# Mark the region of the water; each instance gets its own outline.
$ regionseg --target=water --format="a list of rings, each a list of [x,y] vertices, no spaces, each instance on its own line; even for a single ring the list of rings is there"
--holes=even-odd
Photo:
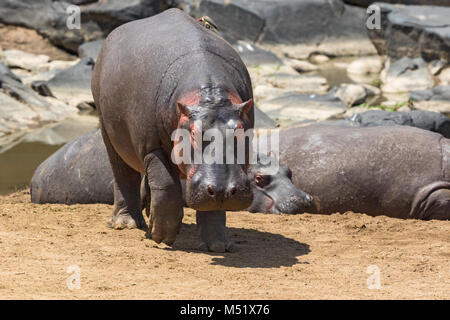
[[[328,83],[331,87],[335,86],[339,86],[342,84],[362,83],[369,84],[374,84],[378,78],[378,75],[367,75],[363,76],[353,75],[349,75],[347,72],[347,68],[349,64],[355,60],[362,58],[360,57],[338,57],[330,60],[322,64],[318,65],[319,69],[316,73],[326,78]]]
[[[7,194],[23,188],[29,185],[30,180],[35,170],[44,160],[58,149],[62,145],[50,145],[40,142],[23,142],[11,148],[4,153],[0,154],[0,195]]]
[[[98,126],[98,117],[91,115],[85,115],[70,119],[54,125],[36,130],[21,138],[21,140],[10,145],[2,146],[5,151],[0,154],[0,195],[7,194],[29,186],[31,178],[36,168],[46,159],[63,145],[88,132],[95,130]]]

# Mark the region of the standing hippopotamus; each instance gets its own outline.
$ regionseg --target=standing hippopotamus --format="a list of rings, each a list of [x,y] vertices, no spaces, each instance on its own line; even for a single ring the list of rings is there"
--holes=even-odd
[[[213,31],[207,29],[179,9],[171,9],[152,17],[127,23],[114,30],[106,39],[99,54],[92,78],[92,91],[99,114],[103,139],[107,150],[115,180],[114,190],[115,206],[110,224],[114,228],[146,226],[141,212],[139,195],[141,174],[147,175],[151,192],[151,215],[149,233],[156,242],[173,243],[181,225],[183,202],[179,177],[186,177],[186,201],[189,206],[197,210],[198,220],[204,230],[203,240],[211,250],[222,251],[233,246],[225,236],[225,210],[237,210],[247,208],[252,203],[252,194],[246,172],[249,157],[246,149],[246,163],[222,164],[218,163],[206,164],[204,160],[199,164],[183,163],[175,165],[171,160],[174,143],[170,137],[176,129],[187,129],[194,137],[200,130],[199,121],[203,130],[214,128],[225,134],[225,130],[248,129],[253,128],[254,120],[251,83],[247,69],[236,51]],[[193,149],[197,150],[200,146],[191,140]]]
[[[386,127],[350,128],[322,125],[313,125],[309,126],[293,128],[280,132],[280,162],[291,168],[294,185],[312,195],[316,203],[315,213],[328,214],[352,210],[374,216],[383,215],[399,218],[434,219],[450,219],[450,141],[439,134],[411,127],[395,126]]]
[[[36,170],[31,180],[31,202],[36,203],[54,203],[75,204],[100,203],[113,204],[114,198],[114,193],[113,189],[114,179],[105,146],[103,142],[100,129],[86,134],[65,145],[43,162]],[[297,189],[292,183],[290,170],[285,166],[280,166],[278,172],[269,176],[265,171],[267,166],[263,165],[261,159],[265,155],[258,155],[258,161],[250,166],[248,170],[248,177],[250,181],[253,194],[253,202],[247,210],[252,212],[275,213],[302,213],[304,209],[308,207],[312,200],[312,197]],[[150,191],[143,178],[141,194],[144,201],[143,206],[150,203],[148,198]],[[182,180],[182,186],[185,191],[185,180]]]

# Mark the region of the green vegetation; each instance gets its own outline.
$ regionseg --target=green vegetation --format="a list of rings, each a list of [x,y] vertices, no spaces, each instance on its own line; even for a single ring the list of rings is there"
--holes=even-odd
[[[411,106],[412,104],[413,103],[409,100],[407,101],[399,102],[394,105],[390,106],[383,105],[383,104],[374,105],[370,105],[366,103],[361,104],[356,107],[358,107],[370,109],[380,109],[386,111],[392,111],[392,112],[396,111],[400,108],[404,106]]]
[[[380,88],[381,86],[381,81],[380,79],[376,79],[372,81],[371,80],[370,85],[371,85],[375,87]]]

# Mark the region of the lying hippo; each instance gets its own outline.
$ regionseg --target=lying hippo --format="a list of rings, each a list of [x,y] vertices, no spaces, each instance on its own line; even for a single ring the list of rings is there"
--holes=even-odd
[[[236,51],[222,38],[179,9],[170,9],[152,17],[127,23],[112,31],[104,42],[95,66],[92,79],[92,92],[99,115],[102,134],[115,179],[114,186],[115,207],[110,222],[111,228],[144,227],[145,223],[141,212],[139,191],[142,173],[147,176],[151,193],[151,216],[149,228],[152,240],[173,244],[181,224],[183,203],[180,178],[186,178],[186,203],[198,211],[200,228],[206,230],[201,236],[208,247],[231,248],[231,242],[225,238],[225,210],[238,210],[247,208],[252,202],[251,186],[245,171],[248,164],[248,146],[245,151],[245,163],[222,164],[202,162],[194,165],[185,161],[174,163],[171,159],[174,143],[170,137],[176,129],[184,129],[193,136],[208,129],[215,129],[221,132],[225,140],[227,130],[254,128],[254,116],[251,81],[247,69]],[[192,147],[195,151],[200,146],[191,140]]]
[[[353,115],[346,120],[350,125],[362,127],[384,126],[395,125],[400,125],[411,126],[439,133],[445,137],[450,139],[450,119],[444,115],[437,112],[418,110],[393,112],[380,110],[370,110],[365,112]]]
[[[107,157],[107,152],[102,139],[100,129],[86,134],[65,145],[40,164],[35,171],[31,180],[31,202],[40,204],[44,203],[79,204],[99,203],[114,204],[114,177]],[[265,166],[259,162],[250,166],[248,174],[253,194],[253,202],[247,210],[252,212],[275,213],[302,213],[311,203],[312,197],[297,189],[292,183],[290,170],[285,166],[280,166],[278,172],[269,178],[264,172]],[[141,194],[143,199],[150,194],[150,190],[147,189],[143,179],[141,187]],[[185,190],[185,184],[183,179],[182,186]]]
[[[434,219],[450,219],[450,141],[439,134],[411,127],[397,126],[362,128],[351,128],[323,125],[313,125],[309,126],[293,128],[280,132],[280,162],[288,166],[292,171],[293,182],[300,189],[312,195],[315,200],[316,206],[313,213],[329,214],[337,212],[354,211],[368,214],[373,216],[382,215],[399,218]]]
[[[404,111],[398,111],[394,112],[381,110],[370,110],[364,112],[355,114],[343,120],[327,120],[320,123],[324,125],[331,125],[343,127],[348,127],[359,128],[366,127],[389,126],[399,125],[410,126],[442,134],[445,138],[450,138],[450,118],[440,113],[436,112],[420,110]]]

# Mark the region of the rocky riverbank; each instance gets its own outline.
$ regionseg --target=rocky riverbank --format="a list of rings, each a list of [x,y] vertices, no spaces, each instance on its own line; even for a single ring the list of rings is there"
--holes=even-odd
[[[61,1],[39,0],[35,1],[9,0],[0,7],[0,86],[0,150],[5,150],[40,128],[95,111],[95,107],[90,89],[90,77],[103,40],[112,29],[129,21],[154,15],[170,7],[179,7],[195,17],[207,15],[213,19],[221,35],[230,42],[241,55],[248,68],[252,78],[259,122],[258,126],[271,127],[275,126],[288,127],[294,125],[341,119],[372,109],[392,111],[416,109],[428,110],[450,115],[450,97],[449,34],[446,19],[450,14],[446,1],[434,1],[434,6],[417,6],[418,1],[410,1],[411,5],[375,4],[380,10],[380,29],[367,29],[366,20],[370,15],[365,7],[373,1],[310,0],[250,1],[206,0],[138,0],[126,3],[110,0]],[[77,5],[80,13],[80,29],[69,29],[67,25],[73,3]]]

